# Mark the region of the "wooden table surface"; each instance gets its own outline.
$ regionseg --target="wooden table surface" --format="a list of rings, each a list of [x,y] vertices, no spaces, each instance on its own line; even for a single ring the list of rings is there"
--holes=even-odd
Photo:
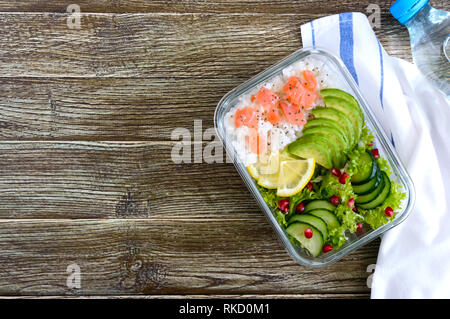
[[[213,114],[219,99],[232,88],[301,47],[300,25],[318,17],[346,11],[365,11],[369,4],[377,2],[381,10],[381,25],[375,31],[388,54],[410,60],[408,33],[387,12],[392,1],[356,0],[259,1],[255,0],[204,1],[92,0],[0,0],[0,245],[0,296],[120,295],[177,296],[185,295],[315,297],[369,297],[367,266],[376,262],[379,239],[326,268],[308,268],[294,263],[281,246],[232,164],[176,164],[171,161],[172,131],[179,126],[193,131],[194,120],[202,120],[203,130],[213,127]],[[82,11],[80,29],[68,29],[66,8],[75,1]],[[81,288],[67,286],[68,265],[79,265]],[[433,1],[434,6],[444,8],[444,1]]]

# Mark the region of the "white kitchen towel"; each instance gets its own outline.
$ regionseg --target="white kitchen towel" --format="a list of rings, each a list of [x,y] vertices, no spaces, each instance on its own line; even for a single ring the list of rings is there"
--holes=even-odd
[[[438,91],[424,78],[413,64],[388,55],[376,37],[366,16],[362,13],[348,12],[317,19],[301,26],[303,47],[320,47],[332,52],[342,59],[378,118],[413,180],[416,191],[416,204],[410,215],[403,223],[384,234],[372,280],[372,298],[450,298],[450,233],[448,229],[450,222],[450,143],[447,139],[450,134],[450,105],[443,95]]]

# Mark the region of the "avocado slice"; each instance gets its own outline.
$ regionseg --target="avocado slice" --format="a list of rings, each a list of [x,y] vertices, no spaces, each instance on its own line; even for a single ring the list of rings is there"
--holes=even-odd
[[[343,99],[336,97],[324,97],[324,101],[327,108],[333,108],[340,111],[345,114],[352,123],[353,128],[354,132],[355,137],[358,142],[361,135],[363,124],[363,119],[357,109],[350,103]]]
[[[364,119],[364,115],[360,106],[357,100],[350,94],[342,90],[333,88],[329,88],[321,90],[321,94],[323,98],[331,97],[335,97],[340,98],[346,101],[352,105],[359,112],[362,119]]]
[[[332,127],[325,126],[321,127],[316,126],[316,127],[309,128],[304,130],[303,133],[304,136],[312,135],[313,136],[319,135],[324,137],[331,143],[335,145],[336,153],[334,158],[333,156],[333,166],[336,168],[341,168],[345,165],[346,159],[344,152],[347,148],[347,145],[345,141],[341,136],[340,131]]]
[[[288,152],[295,156],[298,156],[304,158],[314,158],[318,164],[328,169],[332,168],[332,152],[326,140],[320,136],[316,139],[312,139],[307,137],[302,136],[295,141],[289,144],[287,147]]]
[[[304,130],[311,128],[320,127],[329,127],[335,129],[338,133],[341,138],[345,141],[345,146],[346,144],[345,150],[350,149],[350,144],[347,136],[343,127],[334,121],[327,118],[315,118],[307,122],[304,126]]]
[[[312,143],[319,142],[326,147],[326,148],[329,152],[331,156],[332,163],[332,167],[336,165],[339,165],[339,161],[341,160],[339,154],[341,153],[339,149],[337,144],[326,136],[321,134],[310,134],[308,135],[304,135],[299,138],[304,140],[303,141],[307,143],[311,142]]]
[[[338,146],[339,151],[343,151],[347,149],[347,144],[343,134],[340,131],[333,127],[327,126],[312,126],[314,127],[305,128],[303,131],[303,135],[315,134],[319,134],[320,133],[328,138],[329,138],[335,141]]]
[[[341,126],[343,130],[344,130],[351,147],[355,145],[357,140],[355,134],[354,135],[355,130],[353,128],[353,124],[344,113],[338,110],[333,108],[321,107],[316,107],[312,112],[315,118],[326,118],[334,121]]]

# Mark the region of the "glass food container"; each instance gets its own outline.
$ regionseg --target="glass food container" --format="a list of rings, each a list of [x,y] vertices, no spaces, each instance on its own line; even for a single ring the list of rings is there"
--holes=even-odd
[[[342,61],[331,53],[319,48],[304,48],[293,53],[234,89],[225,95],[219,102],[215,112],[215,128],[227,152],[228,156],[232,159],[237,170],[250,191],[253,195],[282,243],[293,259],[299,263],[309,266],[323,266],[334,262],[353,251],[368,243],[407,218],[413,207],[415,199],[415,193],[412,181],[373,112],[359,90],[354,80]],[[291,243],[285,231],[278,223],[271,210],[263,199],[247,169],[241,161],[233,144],[227,141],[226,129],[224,124],[225,116],[228,112],[232,108],[239,102],[239,98],[254,91],[257,86],[281,74],[283,70],[297,62],[308,58],[319,61],[325,65],[339,81],[342,88],[357,99],[363,111],[367,127],[371,130],[375,138],[375,142],[381,156],[385,158],[392,171],[390,178],[400,184],[406,195],[400,211],[398,211],[394,220],[374,230],[368,230],[363,234],[357,235],[353,233],[346,234],[348,241],[338,249],[313,258],[306,250]]]

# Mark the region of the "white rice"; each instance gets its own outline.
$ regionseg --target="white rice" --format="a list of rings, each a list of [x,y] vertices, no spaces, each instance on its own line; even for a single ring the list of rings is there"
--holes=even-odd
[[[241,96],[238,102],[225,116],[225,125],[227,141],[230,141],[242,163],[246,166],[257,162],[257,155],[250,151],[246,138],[249,134],[249,128],[245,126],[236,128],[234,124],[234,115],[237,109],[249,106],[261,109],[261,107],[251,101],[251,96],[259,91],[263,86],[275,92],[281,91],[283,86],[291,76],[301,76],[302,70],[311,70],[315,75],[318,85],[318,90],[326,88],[339,88],[343,89],[342,84],[332,70],[324,63],[318,59],[312,57],[308,57],[287,67],[269,80],[256,86],[249,92]],[[279,143],[271,143],[268,147],[269,151],[274,148],[280,150],[290,143],[294,141],[302,135],[303,126],[293,125],[287,122],[283,121],[275,125],[265,121],[259,120],[258,127],[258,133],[267,137],[268,142],[273,141],[270,136],[278,136]],[[323,101],[319,98],[313,107],[317,105],[323,105]],[[310,110],[305,113],[305,119],[310,114]]]

